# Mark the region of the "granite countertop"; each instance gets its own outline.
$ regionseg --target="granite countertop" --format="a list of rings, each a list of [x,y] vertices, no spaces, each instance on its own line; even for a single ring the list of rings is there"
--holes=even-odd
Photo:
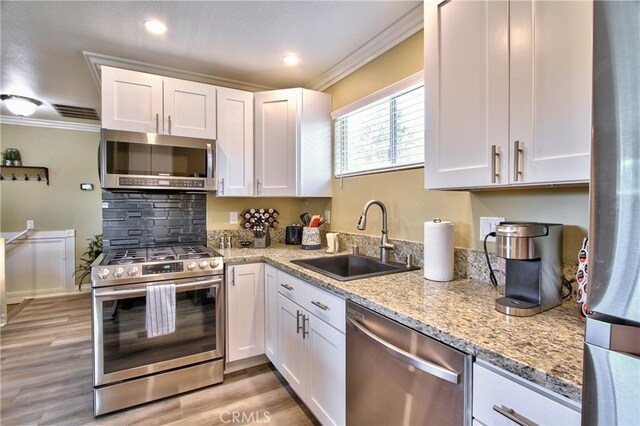
[[[500,296],[495,288],[488,283],[466,279],[442,283],[424,279],[422,270],[344,282],[338,281],[291,263],[293,259],[317,257],[327,254],[322,250],[304,251],[298,246],[275,245],[266,249],[235,249],[224,251],[225,263],[230,264],[262,261],[344,297],[462,351],[475,356],[577,402],[581,401],[582,363],[584,324],[578,314],[578,305],[572,297],[560,306],[529,318],[510,317],[496,311],[493,302]]]

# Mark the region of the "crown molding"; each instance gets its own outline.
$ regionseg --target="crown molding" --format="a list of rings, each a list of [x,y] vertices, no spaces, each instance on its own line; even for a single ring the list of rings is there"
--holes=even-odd
[[[15,116],[8,116],[2,115],[0,118],[0,123],[5,124],[46,128],[66,130],[70,130],[94,132],[100,132],[101,126],[97,124],[90,124],[71,122],[26,118],[22,118]]]
[[[334,84],[392,48],[424,28],[424,7],[422,1],[420,4],[345,58],[309,84],[308,88],[314,90],[322,91]]]
[[[104,65],[117,68],[122,68],[130,70],[153,74],[185,80],[192,81],[254,92],[276,89],[273,87],[261,85],[220,77],[174,68],[168,67],[122,58],[83,51],[83,54],[89,66],[92,75],[97,85],[99,90],[101,90],[101,78],[100,67]]]

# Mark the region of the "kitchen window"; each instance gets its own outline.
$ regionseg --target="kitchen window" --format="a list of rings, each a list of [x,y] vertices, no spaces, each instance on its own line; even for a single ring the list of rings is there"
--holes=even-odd
[[[340,177],[416,167],[422,167],[424,163],[424,92],[423,73],[421,72],[332,113],[335,122],[335,177]]]

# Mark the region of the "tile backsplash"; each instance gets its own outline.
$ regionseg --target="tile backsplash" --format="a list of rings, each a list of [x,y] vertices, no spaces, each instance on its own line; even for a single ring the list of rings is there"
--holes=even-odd
[[[192,244],[206,244],[206,194],[169,193],[157,192],[148,193],[136,192],[102,192],[103,233],[103,246],[104,250],[133,247],[147,247]]]

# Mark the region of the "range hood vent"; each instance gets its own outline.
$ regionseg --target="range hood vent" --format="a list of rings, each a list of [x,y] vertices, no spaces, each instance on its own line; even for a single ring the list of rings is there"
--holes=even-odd
[[[55,104],[53,103],[51,104],[54,108],[61,116],[69,118],[76,118],[92,120],[101,121],[97,111],[92,108],[74,106],[59,104]]]

